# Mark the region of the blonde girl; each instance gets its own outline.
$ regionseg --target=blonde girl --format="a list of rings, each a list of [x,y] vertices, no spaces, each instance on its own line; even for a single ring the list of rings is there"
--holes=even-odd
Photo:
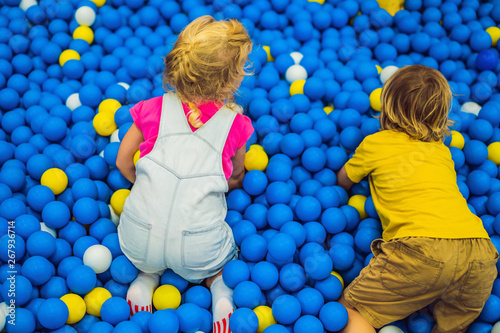
[[[215,21],[211,16],[204,16],[195,20],[181,32],[172,50],[165,59],[164,82],[169,92],[163,96],[138,103],[131,110],[134,123],[123,139],[117,157],[117,166],[124,176],[134,184],[125,204],[118,228],[118,233],[122,251],[141,272],[129,289],[127,297],[132,313],[142,310],[151,310],[152,291],[158,286],[159,276],[168,267],[191,283],[200,283],[205,280],[212,293],[212,307],[215,332],[229,332],[229,318],[233,310],[232,292],[224,283],[221,276],[223,266],[238,255],[230,226],[224,221],[227,210],[224,193],[241,185],[244,169],[245,146],[253,131],[250,119],[242,114],[241,108],[234,103],[234,95],[246,73],[244,67],[253,44],[241,23],[235,20]],[[134,167],[133,157],[138,148],[142,156]]]
[[[374,329],[403,318],[420,309],[432,304],[436,324],[431,332],[465,332],[467,328],[480,313],[491,292],[493,282],[497,276],[496,265],[498,254],[482,224],[481,220],[469,210],[466,201],[459,191],[454,166],[449,149],[442,143],[450,122],[448,118],[452,95],[448,82],[437,70],[419,65],[400,68],[384,85],[382,91],[381,131],[365,138],[356,150],[354,155],[339,172],[339,184],[347,190],[368,175],[374,204],[380,217],[383,230],[382,239],[375,240],[371,246],[374,256],[356,279],[346,288],[340,301],[349,311],[349,320],[344,332],[375,332]]]

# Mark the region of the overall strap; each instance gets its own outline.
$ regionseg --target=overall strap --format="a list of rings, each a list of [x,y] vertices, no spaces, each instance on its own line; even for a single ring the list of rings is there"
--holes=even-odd
[[[180,100],[176,94],[172,93],[166,93],[163,97],[162,107],[159,127],[158,138],[166,135],[171,134],[192,133],[188,123]]]
[[[208,142],[221,154],[222,154],[228,135],[233,123],[237,113],[225,106],[223,106],[214,116],[201,127],[195,133]]]

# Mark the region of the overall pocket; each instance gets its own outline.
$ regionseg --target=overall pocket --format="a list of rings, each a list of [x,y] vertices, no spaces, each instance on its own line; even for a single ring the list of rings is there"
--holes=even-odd
[[[402,242],[395,242],[393,251],[388,254],[387,261],[381,273],[381,283],[386,289],[391,291],[396,294],[407,297],[412,297],[418,295],[424,294],[434,288],[444,268],[444,263],[440,261],[430,258],[423,254],[410,248]]]
[[[496,263],[498,259],[498,254],[495,259],[483,261],[473,261],[469,263],[469,268],[464,283],[461,288],[460,295],[458,299],[465,307],[473,309],[479,309],[483,307],[491,292],[493,283],[497,276],[498,275],[496,267]]]
[[[121,247],[123,252],[129,257],[139,261],[145,260],[148,252],[150,237],[151,225],[134,216],[126,211],[123,211],[120,217],[120,223],[118,229]]]
[[[182,261],[182,265],[187,268],[196,269],[205,267],[215,260],[220,256],[221,250],[225,237],[222,221],[212,226],[204,228],[192,230],[184,230],[182,233],[181,249]]]

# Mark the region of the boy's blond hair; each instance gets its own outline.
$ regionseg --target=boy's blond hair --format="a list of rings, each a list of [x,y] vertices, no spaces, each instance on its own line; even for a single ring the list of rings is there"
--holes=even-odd
[[[383,85],[381,96],[381,102],[382,108],[380,117],[381,129],[386,130],[394,130],[406,133],[412,138],[427,142],[443,140],[445,135],[450,135],[449,127],[452,123],[448,118],[452,97],[450,86],[444,76],[437,70],[421,65],[413,65],[401,68]]]
[[[187,103],[191,109],[189,116],[189,121],[196,129],[203,125],[200,119],[201,113],[197,106],[201,103],[210,101],[234,105],[234,94],[237,90],[243,78],[247,74],[244,67],[252,48],[252,43],[248,34],[242,24],[236,20],[217,21],[209,15],[205,15],[194,20],[180,33],[172,51],[165,57],[165,67],[163,78],[167,91],[173,88],[183,102]]]

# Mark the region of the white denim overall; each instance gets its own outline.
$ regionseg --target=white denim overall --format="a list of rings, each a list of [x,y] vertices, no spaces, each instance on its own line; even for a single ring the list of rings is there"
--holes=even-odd
[[[225,195],[229,187],[222,168],[222,152],[236,113],[224,106],[215,115],[200,128],[194,132],[190,129],[181,103],[176,94],[164,94],[158,137],[152,151],[138,161],[136,181],[125,203],[118,228],[118,232],[121,249],[130,261],[140,270],[147,273],[157,273],[170,268],[188,281],[196,283],[219,272],[226,263],[236,257],[237,250],[231,229],[225,221],[227,209]]]

